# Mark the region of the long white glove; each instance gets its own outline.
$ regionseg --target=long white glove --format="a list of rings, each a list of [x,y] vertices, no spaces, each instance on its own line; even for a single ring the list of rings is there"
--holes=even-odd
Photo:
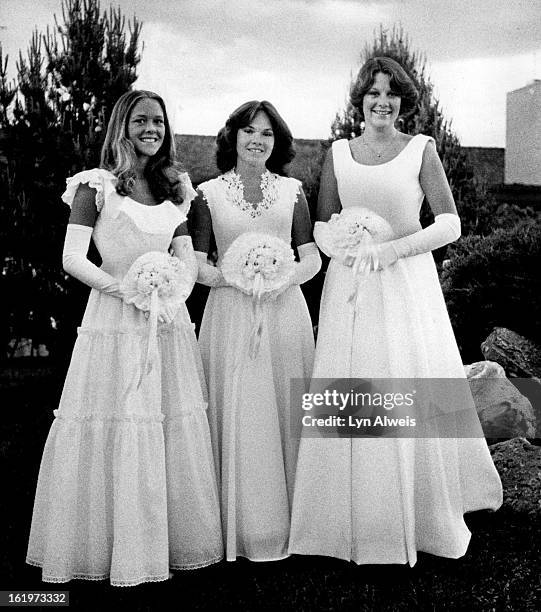
[[[193,249],[191,236],[186,235],[174,237],[171,244],[175,256],[187,266],[192,282],[192,288],[196,281],[198,274],[198,265],[195,254]]]
[[[411,257],[419,254],[426,253],[446,245],[458,239],[461,234],[461,226],[459,216],[449,213],[443,213],[436,216],[433,224],[408,236],[382,243],[377,246],[378,256],[378,262],[377,269],[383,269],[394,263],[400,258]]]
[[[88,250],[93,229],[92,227],[75,224],[68,224],[65,239],[62,259],[64,270],[69,274],[87,285],[104,293],[117,297],[122,298],[123,294],[120,282],[112,276],[99,268],[87,259]]]
[[[228,286],[228,283],[226,282],[220,269],[212,265],[208,264],[208,257],[207,253],[200,251],[195,251],[195,256],[198,266],[197,282],[210,287],[221,287]]]
[[[276,290],[267,293],[263,295],[263,299],[270,300],[274,299],[280,295],[292,285],[299,285],[304,283],[313,278],[319,271],[321,267],[321,258],[315,242],[309,242],[297,247],[300,261],[295,264],[295,270],[288,283],[284,286]]]
[[[335,256],[332,253],[332,249],[329,243],[329,227],[327,222],[316,222],[314,226],[313,233],[315,241],[320,250],[326,255],[331,258]]]
[[[315,242],[309,242],[297,247],[300,261],[296,264],[295,271],[291,280],[291,284],[302,284],[313,278],[320,270],[322,262]]]

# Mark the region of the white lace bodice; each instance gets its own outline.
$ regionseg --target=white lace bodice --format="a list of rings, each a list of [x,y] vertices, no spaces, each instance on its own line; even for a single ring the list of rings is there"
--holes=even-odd
[[[96,200],[96,207],[99,213],[92,236],[102,259],[102,269],[116,278],[122,278],[135,260],[141,255],[150,251],[168,251],[175,229],[186,220],[185,208],[190,205],[177,206],[168,200],[154,206],[148,206],[137,202],[129,197],[119,195],[115,189],[117,178],[105,169],[93,169],[81,172],[67,179],[67,188],[61,199],[70,206],[80,183],[86,183],[97,191]]]
[[[289,244],[291,240],[291,231],[294,207],[302,184],[295,179],[267,172],[262,177],[263,200],[255,207],[245,201],[243,195],[243,186],[235,172],[231,171],[199,185],[207,203],[212,219],[212,225],[220,261],[232,242],[241,234],[247,232],[261,232],[277,236]]]

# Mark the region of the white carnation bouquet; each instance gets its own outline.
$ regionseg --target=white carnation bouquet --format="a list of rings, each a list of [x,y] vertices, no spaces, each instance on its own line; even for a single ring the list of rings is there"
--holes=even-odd
[[[339,213],[333,214],[327,223],[316,222],[314,230],[314,235],[317,243],[326,254],[344,263],[350,259],[354,260],[353,271],[355,278],[354,288],[349,298],[350,303],[356,301],[361,277],[367,275],[372,271],[377,270],[379,266],[377,244],[385,242],[393,238],[393,230],[387,221],[380,216],[363,207],[349,207],[344,209]]]
[[[295,260],[293,251],[288,243],[277,237],[267,234],[252,232],[242,234],[230,245],[221,262],[221,270],[225,280],[231,285],[252,296],[252,303],[254,322],[251,334],[249,351],[251,358],[257,357],[262,330],[262,317],[261,300],[265,294],[283,288],[289,281],[294,271]]]
[[[161,308],[174,312],[188,297],[192,289],[193,281],[185,263],[165,252],[152,251],[144,254],[137,258],[124,277],[122,284],[124,295],[124,302],[135,305],[138,309],[148,312],[149,326],[146,345],[143,355],[143,362],[138,387],[144,375],[152,370],[152,354],[157,352],[157,334],[158,312]]]

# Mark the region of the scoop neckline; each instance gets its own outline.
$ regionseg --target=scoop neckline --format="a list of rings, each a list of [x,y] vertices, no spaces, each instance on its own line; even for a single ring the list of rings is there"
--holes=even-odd
[[[346,142],[348,151],[352,162],[359,166],[364,167],[377,167],[384,166],[391,163],[400,157],[404,151],[408,148],[410,144],[419,134],[416,134],[408,141],[404,147],[396,156],[389,160],[385,162],[378,164],[364,164],[354,159],[350,146],[350,142],[348,139]]]
[[[154,204],[150,205],[139,202],[129,196],[124,196],[132,202],[146,208],[154,208],[159,207],[165,204],[169,203],[173,204],[172,203],[169,199],[164,200],[158,204]]]
[[[169,199],[164,200],[158,204],[153,204],[151,205],[145,204],[134,199],[128,195],[124,196],[121,196],[140,206],[147,208],[153,208],[161,206],[167,203],[171,203],[172,205],[172,203]],[[111,170],[105,169],[101,169],[103,170],[112,176],[113,178],[117,179],[119,178],[110,171]]]

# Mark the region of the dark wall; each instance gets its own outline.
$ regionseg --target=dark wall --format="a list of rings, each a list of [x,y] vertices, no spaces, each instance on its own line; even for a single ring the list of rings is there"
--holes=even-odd
[[[176,135],[177,149],[181,159],[195,184],[199,183],[217,175],[218,171],[214,162],[214,136],[186,135]],[[492,147],[464,147],[475,170],[475,175],[486,181],[489,186],[502,185],[504,181],[504,159],[505,149]],[[321,141],[314,139],[295,139],[297,155],[290,167],[290,174],[302,180],[309,171],[311,158],[319,154]]]

